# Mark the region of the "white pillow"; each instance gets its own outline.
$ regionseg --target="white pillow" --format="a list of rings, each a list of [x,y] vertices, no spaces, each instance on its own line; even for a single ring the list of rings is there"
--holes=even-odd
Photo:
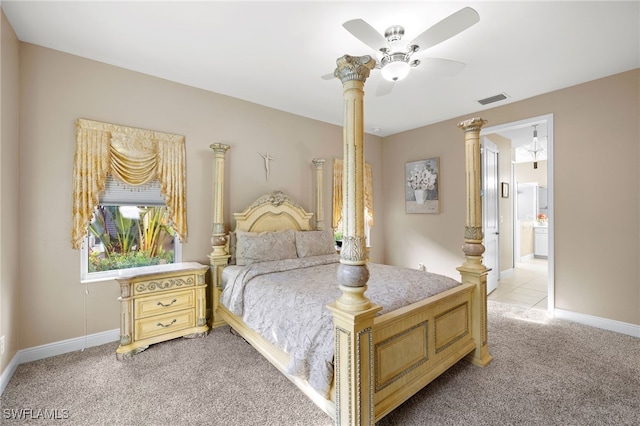
[[[304,257],[314,256],[330,254],[336,254],[335,242],[332,230],[325,230],[323,231],[296,231],[295,234],[297,256],[301,258]]]

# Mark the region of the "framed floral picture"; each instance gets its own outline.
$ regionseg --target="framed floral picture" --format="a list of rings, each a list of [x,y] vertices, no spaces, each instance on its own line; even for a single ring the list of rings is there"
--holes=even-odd
[[[406,163],[405,168],[405,205],[406,213],[439,213],[439,157],[429,158],[429,159],[410,162]]]

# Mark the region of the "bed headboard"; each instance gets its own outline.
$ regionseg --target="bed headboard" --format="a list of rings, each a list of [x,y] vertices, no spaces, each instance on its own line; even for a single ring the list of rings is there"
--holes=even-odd
[[[313,214],[307,212],[296,202],[279,190],[261,197],[254,202],[242,212],[233,215],[236,220],[236,231],[258,232],[284,230],[289,229],[305,231],[312,229],[310,223]]]

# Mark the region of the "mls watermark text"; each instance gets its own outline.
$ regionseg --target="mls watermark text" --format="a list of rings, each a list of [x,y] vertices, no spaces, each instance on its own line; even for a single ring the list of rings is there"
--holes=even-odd
[[[2,412],[3,418],[7,420],[60,420],[69,419],[69,409],[55,409],[25,408],[21,408],[19,409],[3,409]]]

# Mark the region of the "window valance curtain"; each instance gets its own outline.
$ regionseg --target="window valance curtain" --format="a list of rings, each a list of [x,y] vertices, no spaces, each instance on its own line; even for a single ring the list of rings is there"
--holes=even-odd
[[[82,246],[94,209],[99,203],[100,194],[105,188],[107,174],[129,186],[139,186],[147,184],[156,179],[160,182],[160,190],[165,198],[170,222],[180,240],[184,242],[187,236],[186,207],[185,140],[184,136],[82,119],[77,119],[76,124],[76,149],[74,159],[72,221],[72,247],[77,250]]]
[[[333,168],[333,202],[332,225],[333,230],[337,229],[342,218],[343,196],[342,190],[343,174],[343,159],[334,159]],[[369,227],[373,227],[373,191],[372,168],[370,163],[365,163],[364,201],[365,209],[365,218]]]

